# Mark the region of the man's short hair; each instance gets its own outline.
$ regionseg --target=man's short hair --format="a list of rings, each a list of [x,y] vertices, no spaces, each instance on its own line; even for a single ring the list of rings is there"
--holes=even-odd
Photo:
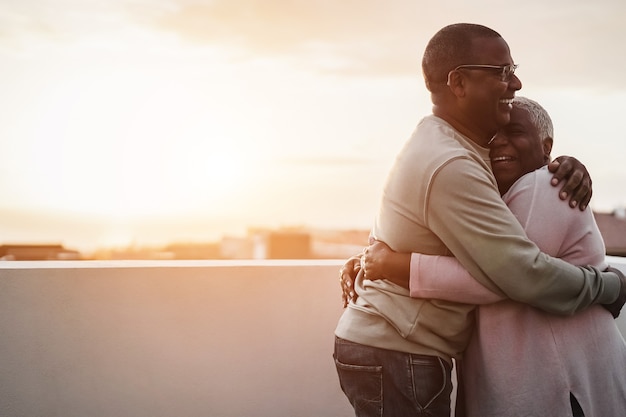
[[[493,38],[502,37],[499,33],[483,25],[467,23],[458,23],[449,25],[441,29],[434,35],[426,46],[422,61],[422,69],[427,89],[432,92],[439,86],[445,85],[449,72],[460,65],[473,64],[478,64],[474,60],[474,52],[472,49],[472,43],[475,38]]]

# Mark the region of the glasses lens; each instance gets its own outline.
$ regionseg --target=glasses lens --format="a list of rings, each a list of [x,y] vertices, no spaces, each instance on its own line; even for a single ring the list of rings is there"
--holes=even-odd
[[[505,80],[509,80],[514,73],[517,66],[518,65],[507,65],[503,67],[502,76],[503,81]]]

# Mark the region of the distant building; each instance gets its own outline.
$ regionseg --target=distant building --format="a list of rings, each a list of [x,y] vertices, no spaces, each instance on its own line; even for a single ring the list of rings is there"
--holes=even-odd
[[[311,237],[310,233],[302,231],[273,231],[268,233],[266,245],[268,259],[307,259],[311,258]]]
[[[236,247],[234,239],[222,239],[222,253],[225,258],[234,259],[234,254],[238,252],[241,256],[240,258],[257,259],[312,259],[312,239],[311,234],[308,230],[300,228],[283,228],[276,230],[264,228],[250,228],[247,235]],[[238,245],[238,251],[234,251]]]
[[[613,211],[612,213],[600,213],[594,212],[595,218],[603,237],[606,249],[606,254],[612,256],[626,256],[626,208],[622,207]]]
[[[78,260],[83,259],[78,251],[67,249],[59,244],[5,244],[0,246],[0,260],[28,261],[37,260]]]
[[[253,238],[247,237],[244,238],[240,237],[229,237],[231,236],[222,238],[220,249],[220,258],[237,260],[246,259],[264,259],[265,252],[256,250],[256,246]]]
[[[221,256],[221,252],[219,243],[173,243],[165,247],[162,252],[162,258],[167,259],[189,260],[198,259],[219,259]]]
[[[325,259],[346,259],[363,251],[364,247],[368,245],[368,239],[370,232],[367,228],[362,230],[316,230],[312,231],[312,258]]]

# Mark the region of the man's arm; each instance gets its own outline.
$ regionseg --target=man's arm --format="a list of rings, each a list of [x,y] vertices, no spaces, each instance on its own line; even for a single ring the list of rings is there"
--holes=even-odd
[[[539,170],[526,176],[516,183],[505,197],[513,213],[528,233],[528,237],[538,244],[539,248],[550,255],[562,258],[571,263],[589,263],[601,268],[606,268],[604,260],[604,244],[591,212],[580,213],[569,210],[563,202],[555,198],[555,194],[547,181],[549,174],[544,170]],[[474,279],[454,257],[401,253],[393,252],[384,242],[375,242],[365,249],[362,261],[368,279],[386,279],[406,288],[409,288],[408,278],[410,274],[410,293],[413,298],[429,298],[473,304],[486,304],[500,301],[506,298],[490,291]],[[623,302],[617,301],[614,305],[604,306],[615,316]],[[550,223],[546,224],[548,218]]]
[[[565,180],[565,184],[558,195],[563,200],[570,198],[570,207],[575,207],[580,200],[578,206],[583,212],[592,196],[591,181],[589,173],[584,165],[574,157],[560,156],[549,165],[549,170],[554,173],[551,182],[554,187]],[[385,262],[384,266],[371,256],[363,258],[371,263],[370,268],[370,279],[387,279],[405,288],[409,288],[409,271],[411,259],[408,253],[406,259],[396,255],[403,255],[391,250],[386,244],[382,244],[387,250],[377,252],[376,243],[370,242],[375,244],[372,253],[379,253],[378,261]],[[357,296],[354,290],[354,281],[360,269],[362,253],[348,259],[340,271],[340,283],[342,290],[342,299],[344,308],[351,301],[355,300]],[[412,293],[414,297],[426,296],[424,291],[429,287],[428,283],[420,279],[428,279],[428,274],[416,274],[418,278],[412,282]],[[486,298],[493,297],[502,298],[471,279],[469,285],[478,285],[476,292],[481,293],[484,289]],[[421,259],[425,260],[422,264],[429,264],[428,256],[422,257],[418,254],[413,254],[413,262],[418,265]],[[453,262],[456,267],[461,267],[458,261],[443,258],[438,261],[440,268],[448,262]],[[444,293],[439,298],[432,292],[432,298],[445,299],[450,289],[441,288]],[[479,300],[466,300],[465,302],[480,304]],[[390,272],[389,267],[398,269]],[[447,283],[439,281],[439,285]],[[431,291],[436,291],[434,285]],[[462,302],[464,300],[449,300]]]
[[[549,312],[560,314],[571,314],[592,304],[609,304],[615,302],[620,291],[621,284],[619,276],[612,272],[604,272],[592,267],[576,267],[542,253],[536,245],[526,237],[522,228],[495,190],[488,173],[469,160],[456,159],[440,169],[431,186],[428,204],[428,226],[443,242],[461,263],[479,282],[498,294],[505,294],[512,299],[532,305]]]
[[[509,208],[524,229],[529,239],[535,243],[541,251],[551,256],[562,259],[574,265],[593,265],[601,270],[606,268],[604,242],[591,212],[571,211],[564,202],[556,198],[556,191],[547,183],[551,175],[546,169],[539,169],[520,178],[503,197]],[[453,301],[483,304],[502,300],[470,277],[466,270],[462,268],[456,259],[449,257],[437,257],[413,254],[411,268],[411,296],[438,298]]]

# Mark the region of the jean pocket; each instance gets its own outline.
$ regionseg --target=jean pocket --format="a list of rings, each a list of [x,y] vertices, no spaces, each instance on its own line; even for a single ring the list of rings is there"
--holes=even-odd
[[[370,417],[381,417],[383,412],[383,391],[382,366],[344,364],[335,357],[335,362],[341,387],[354,409],[357,416]]]
[[[411,362],[411,369],[414,389],[415,401],[424,409],[438,409],[441,407],[449,407],[451,388],[450,372],[444,363],[443,359],[439,358],[433,359],[432,357],[427,360],[423,360],[419,355],[412,355]]]

